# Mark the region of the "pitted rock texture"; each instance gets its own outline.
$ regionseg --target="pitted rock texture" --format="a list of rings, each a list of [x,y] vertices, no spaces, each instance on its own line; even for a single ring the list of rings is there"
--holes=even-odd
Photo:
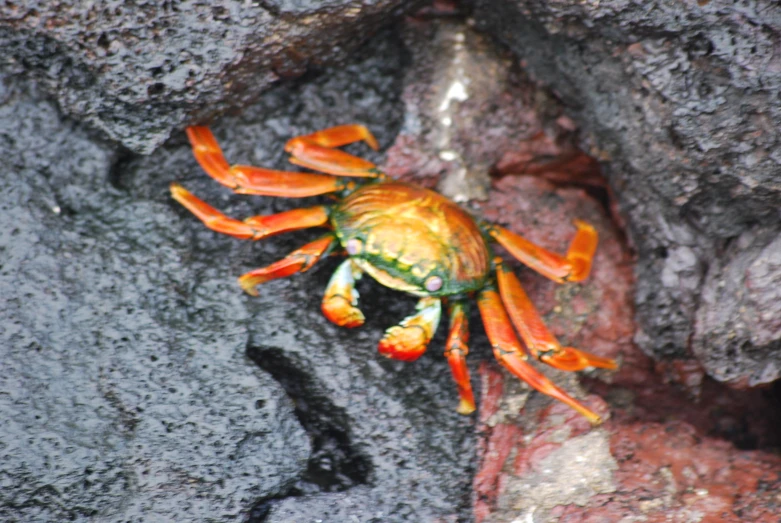
[[[773,233],[748,231],[735,240],[722,256],[714,260],[707,275],[695,326],[694,350],[707,370],[721,380],[742,388],[766,384],[781,376],[781,305],[781,237]],[[737,367],[724,365],[723,362],[737,359],[743,363]]]
[[[320,1],[276,0],[258,2],[202,1],[131,3],[119,1],[88,3],[63,0],[47,1],[5,2],[0,7],[0,44],[5,62],[38,80],[68,114],[93,125],[135,152],[150,153],[170,136],[172,130],[248,105],[278,79],[299,76],[311,67],[319,67],[342,60],[371,35],[416,2],[405,0]]]
[[[0,147],[4,160],[0,213],[8,226],[0,231],[0,362],[0,520],[15,522],[75,520],[276,521],[468,521],[482,517],[512,520],[540,505],[540,513],[561,521],[636,518],[764,521],[778,513],[778,456],[764,450],[779,447],[772,390],[728,393],[702,377],[698,366],[678,360],[667,366],[703,392],[700,404],[654,374],[654,362],[632,348],[631,260],[598,204],[608,201],[589,161],[569,163],[558,156],[578,129],[551,97],[538,104],[501,90],[495,105],[462,106],[466,122],[485,109],[496,115],[501,143],[484,131],[468,146],[476,159],[501,157],[495,174],[507,175],[526,169],[574,189],[515,175],[496,181],[487,204],[472,207],[560,253],[571,236],[571,217],[597,222],[602,238],[592,279],[581,286],[555,284],[518,267],[520,277],[556,335],[566,342],[622,360],[619,373],[597,373],[578,386],[581,374],[550,372],[557,382],[610,420],[594,437],[583,418],[500,372],[473,309],[470,367],[485,418],[474,436],[474,419],[455,415],[456,392],[443,357],[444,328],[421,360],[410,364],[378,358],[375,347],[384,329],[411,313],[415,300],[365,280],[359,286],[368,324],[357,330],[338,329],[321,316],[318,302],[337,260],[325,260],[308,273],[265,285],[259,298],[243,296],[234,279],[244,271],[273,262],[314,237],[307,231],[251,243],[212,233],[167,196],[173,179],[235,218],[281,211],[316,202],[237,196],[209,179],[195,162],[177,121],[143,117],[177,107],[145,102],[140,90],[140,123],[128,121],[126,146],[148,151],[177,125],[173,138],[146,158],[108,143],[90,112],[69,111],[92,126],[69,120],[29,83],[0,83]],[[419,171],[430,142],[416,140],[414,124],[431,116],[431,100],[414,94],[442,92],[407,71],[401,42],[384,32],[356,59],[326,73],[280,84],[236,116],[215,118],[212,126],[230,161],[288,169],[282,144],[291,136],[351,120],[367,124],[395,154],[383,165],[396,165],[406,177],[434,185],[440,164]],[[777,240],[760,204],[774,199],[772,184],[764,188],[751,233],[720,243],[687,222],[673,221],[659,199],[629,214],[632,237],[655,257],[639,273],[668,296],[675,285],[694,296],[703,277],[715,286],[714,301],[723,301],[724,275],[741,272],[738,307],[764,311],[772,302]],[[648,152],[637,165],[618,153],[628,144],[618,131],[610,177],[623,205],[667,191],[660,173],[644,181],[639,166],[664,166]],[[725,330],[711,329],[722,313],[696,317],[720,343],[735,331],[772,347],[775,323],[760,316],[736,316],[727,306]],[[595,145],[606,113],[639,127],[618,104],[598,106],[600,118],[581,119],[592,151],[604,160],[611,155]],[[50,67],[18,59],[12,69],[52,87],[70,61]],[[585,455],[594,459],[585,487],[537,467],[574,465]],[[762,367],[768,357],[749,344],[735,366],[736,383]],[[539,481],[573,490],[574,497],[538,496],[518,510],[528,489]],[[72,100],[88,107],[102,96],[85,72]],[[579,118],[593,110],[586,95],[582,106],[568,98],[570,113]],[[454,64],[444,53],[446,64],[426,63],[410,71],[433,72]],[[192,104],[205,117],[230,106]],[[612,75],[611,62],[625,56],[592,56]],[[473,512],[473,485],[480,502],[488,490],[494,495]],[[431,60],[431,47],[412,52],[413,60]],[[616,80],[600,88],[620,91],[633,83]],[[310,9],[312,2],[284,2],[285,9]],[[356,145],[353,151],[378,162],[383,158]],[[681,151],[667,147],[672,163],[680,161]],[[711,372],[728,362],[723,357],[716,354]],[[256,77],[258,93],[273,80]],[[740,192],[735,198],[739,210],[749,207]],[[46,46],[29,56],[54,56]],[[598,33],[591,45],[608,46]],[[659,325],[673,317],[663,308]],[[716,253],[703,266],[702,252]],[[577,88],[592,87],[585,76]]]
[[[338,329],[321,316],[319,302],[337,260],[326,260],[307,274],[266,284],[257,298],[244,295],[234,279],[244,271],[278,260],[319,232],[309,231],[248,243],[210,231],[169,197],[168,184],[175,180],[232,216],[241,217],[305,206],[313,201],[237,196],[208,177],[196,163],[183,133],[150,156],[137,156],[107,143],[96,132],[62,117],[52,103],[28,92],[31,84],[7,81],[2,95],[0,145],[6,165],[0,211],[9,227],[0,232],[4,261],[0,274],[0,334],[3,368],[0,378],[0,519],[11,522],[86,521],[351,521],[453,521],[468,520],[474,452],[473,419],[456,414],[457,395],[444,357],[435,349],[413,364],[385,360],[375,351],[384,329],[411,313],[416,301],[366,280],[360,286],[367,324],[359,330]],[[360,56],[335,72],[275,88],[238,117],[225,118],[213,128],[230,160],[290,170],[282,147],[289,137],[346,121],[361,121],[373,129],[384,148],[393,140],[401,121],[400,69],[404,54],[399,41],[386,32]],[[431,345],[442,347],[442,334]]]
[[[772,319],[756,318],[753,328],[735,330],[730,345],[744,347],[738,352],[711,353],[711,341],[719,338],[718,328],[704,320],[723,313],[705,295],[719,295],[718,283],[739,254],[727,244],[748,230],[777,238],[781,222],[781,147],[778,130],[781,126],[781,55],[781,7],[772,1],[730,2],[634,2],[618,0],[595,2],[475,1],[477,26],[494,34],[516,52],[535,78],[551,87],[584,132],[584,148],[605,163],[605,172],[627,220],[628,232],[638,254],[636,304],[640,330],[636,339],[645,351],[658,359],[691,359],[693,351],[713,377],[744,385],[777,379],[778,371],[757,375],[757,362],[771,362],[781,339]],[[751,288],[767,302],[781,281],[781,271],[771,263],[762,279],[763,289]],[[772,337],[759,340],[760,334],[773,331]]]
[[[117,151],[79,126],[62,118],[51,103],[23,94],[31,85],[5,85],[0,110],[0,148],[4,161],[3,190],[0,199],[2,268],[0,272],[0,360],[4,369],[0,376],[0,519],[5,522],[170,520],[183,521],[233,519],[249,512],[251,500],[281,495],[291,488],[306,468],[311,442],[293,414],[293,404],[275,380],[252,365],[245,355],[247,314],[230,283],[201,256],[192,259],[186,240],[171,223],[175,216],[168,201],[133,198],[109,185],[109,175],[117,158]]]

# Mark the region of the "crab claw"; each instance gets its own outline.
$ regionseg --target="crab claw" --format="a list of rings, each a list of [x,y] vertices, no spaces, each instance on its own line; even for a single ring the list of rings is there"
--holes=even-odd
[[[379,352],[388,357],[404,361],[414,361],[422,355],[436,330],[441,316],[441,302],[439,298],[427,297],[420,299],[416,307],[417,313],[404,319],[401,323],[388,329],[379,344]]]
[[[365,320],[363,313],[357,308],[359,294],[355,287],[355,281],[360,278],[362,274],[349,259],[341,264],[331,277],[321,304],[321,310],[328,320],[339,326],[351,328],[357,327],[363,324]]]

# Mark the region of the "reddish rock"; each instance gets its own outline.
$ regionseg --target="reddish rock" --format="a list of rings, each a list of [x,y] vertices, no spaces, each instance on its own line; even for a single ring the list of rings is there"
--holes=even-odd
[[[537,365],[555,381],[609,420],[601,427],[593,428],[570,408],[532,391],[490,361],[481,367],[480,463],[475,480],[475,518],[477,522],[530,521],[593,522],[616,521],[738,521],[777,522],[781,507],[781,457],[764,449],[777,447],[779,419],[767,393],[760,391],[735,392],[705,377],[699,365],[691,360],[676,360],[657,365],[634,345],[632,257],[601,205],[586,190],[563,187],[529,176],[508,176],[496,182],[489,201],[479,206],[482,215],[556,252],[564,252],[573,233],[571,218],[585,219],[596,226],[601,236],[591,277],[582,284],[558,285],[518,265],[519,276],[551,329],[563,342],[622,362],[618,372],[564,373]],[[586,395],[577,383],[582,376],[595,394]]]
[[[560,522],[618,521],[622,518],[632,517],[654,522],[671,521],[726,521],[777,522],[781,507],[780,486],[781,457],[761,451],[739,451],[728,441],[699,435],[697,429],[685,422],[677,421],[665,423],[638,423],[608,427],[612,453],[620,465],[615,474],[617,491],[608,497],[593,498],[586,508],[572,506],[562,507],[557,513]]]

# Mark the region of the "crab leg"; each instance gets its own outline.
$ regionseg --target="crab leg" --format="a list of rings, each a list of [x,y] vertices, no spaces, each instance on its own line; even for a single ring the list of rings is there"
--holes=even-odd
[[[306,135],[295,137],[288,141],[287,147],[299,140],[303,140],[311,142],[324,147],[333,148],[339,147],[360,141],[364,141],[375,151],[380,148],[375,138],[369,130],[365,126],[357,124],[349,124],[332,127]]]
[[[334,148],[360,141],[364,141],[374,150],[378,149],[377,141],[365,126],[353,124],[334,127],[307,135],[295,137],[288,141],[285,147],[285,151],[291,154],[290,162],[297,165],[338,176],[365,177],[377,177],[382,175],[374,163]]]
[[[336,240],[334,236],[330,233],[294,251],[285,258],[265,267],[251,271],[241,276],[238,280],[241,287],[250,295],[258,296],[255,286],[271,280],[290,276],[298,272],[306,272],[322,257],[327,253]]]
[[[595,413],[570,396],[528,363],[528,357],[523,351],[519,341],[515,334],[499,295],[494,288],[488,287],[480,292],[477,299],[480,312],[488,337],[491,342],[496,359],[513,374],[530,385],[537,390],[566,404],[584,416],[594,425],[601,423],[601,418]]]
[[[614,360],[604,358],[570,347],[562,347],[558,341],[548,329],[514,273],[498,257],[494,259],[499,290],[501,298],[512,321],[532,355],[545,363],[561,370],[570,371],[578,371],[590,366],[611,369],[618,367]]]
[[[322,206],[292,210],[266,216],[253,216],[242,221],[230,218],[195,196],[177,183],[172,183],[170,187],[172,197],[190,211],[206,225],[209,229],[241,239],[258,240],[273,235],[294,230],[328,225],[328,207]]]
[[[422,355],[435,332],[441,316],[441,299],[433,297],[424,297],[419,300],[416,307],[417,313],[404,319],[400,324],[387,329],[379,344],[379,352],[388,357],[404,361],[414,361]]]
[[[551,279],[560,283],[571,281],[582,281],[587,277],[591,269],[592,261],[598,243],[598,234],[592,225],[580,220],[574,220],[577,231],[571,242],[566,256],[562,256],[540,247],[520,236],[498,225],[491,225],[488,233],[517,259],[539,273]]]
[[[450,301],[448,309],[450,320],[449,333],[446,344],[445,354],[451,369],[454,380],[457,384],[460,400],[457,410],[458,413],[468,415],[475,411],[475,400],[466,363],[466,357],[468,353],[468,341],[469,337],[467,307],[463,301]]]
[[[359,294],[355,287],[355,281],[361,277],[361,271],[348,259],[339,266],[330,279],[321,305],[322,311],[326,318],[337,325],[350,328],[362,325],[366,319],[363,314],[357,307]]]
[[[209,127],[188,127],[186,131],[193,149],[194,156],[204,170],[215,180],[241,194],[250,194],[285,197],[309,197],[339,191],[349,187],[349,183],[334,177],[321,174],[280,171],[244,165],[230,165],[225,158],[219,145]]]

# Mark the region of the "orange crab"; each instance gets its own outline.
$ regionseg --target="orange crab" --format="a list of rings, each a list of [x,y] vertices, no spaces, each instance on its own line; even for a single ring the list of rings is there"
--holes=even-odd
[[[284,197],[305,197],[333,193],[342,197],[334,204],[292,210],[267,216],[254,216],[241,221],[228,217],[173,182],[170,193],[210,229],[242,239],[257,240],[283,232],[313,227],[330,229],[324,236],[298,249],[280,261],[240,276],[239,283],[246,292],[257,296],[256,285],[307,270],[338,247],[348,254],[331,278],[322,301],[322,311],[329,320],[340,326],[357,327],[364,323],[364,316],[357,306],[356,280],[365,272],[385,286],[418,296],[417,312],[386,331],[379,344],[380,354],[410,362],[422,356],[439,323],[443,299],[447,303],[450,325],[445,351],[459,394],[458,412],[469,415],[476,407],[465,358],[468,352],[467,299],[474,295],[496,359],[512,373],[536,389],[572,407],[594,424],[602,422],[598,415],[567,394],[532,366],[513,329],[514,325],[532,356],[560,370],[575,371],[590,367],[616,369],[615,361],[561,345],[547,328],[512,271],[492,253],[491,242],[499,243],[514,257],[541,274],[558,282],[580,281],[588,276],[597,243],[596,229],[583,221],[573,221],[577,230],[564,257],[540,247],[502,227],[475,219],[452,201],[428,189],[390,179],[373,163],[336,148],[362,140],[376,151],[378,143],[363,125],[342,125],[291,139],[285,146],[292,163],[327,174],[279,171],[228,163],[208,127],[191,127],[186,130],[198,162],[211,177],[237,193]]]

